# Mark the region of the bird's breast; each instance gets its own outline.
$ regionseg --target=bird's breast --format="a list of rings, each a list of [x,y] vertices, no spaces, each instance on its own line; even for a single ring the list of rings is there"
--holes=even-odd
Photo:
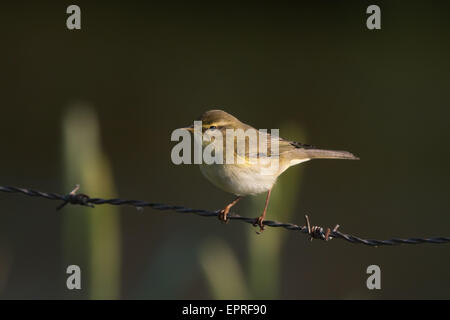
[[[227,192],[242,196],[247,195],[258,194],[270,190],[274,184],[278,176],[278,170],[272,173],[253,166],[234,164],[201,164],[200,169],[204,176],[215,185],[221,189]]]

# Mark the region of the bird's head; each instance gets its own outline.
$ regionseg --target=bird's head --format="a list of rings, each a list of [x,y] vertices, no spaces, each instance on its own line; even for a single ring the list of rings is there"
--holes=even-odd
[[[202,133],[211,130],[215,130],[236,129],[243,128],[243,124],[237,118],[226,112],[222,110],[210,110],[203,113],[197,120],[202,122]],[[184,129],[191,131],[195,130],[194,129],[194,124]]]
[[[235,117],[228,113],[222,110],[216,110],[211,110],[204,112],[201,116],[196,119],[196,121],[201,121],[201,125],[202,133],[208,135],[212,134],[218,130],[222,132],[224,136],[226,129],[243,129],[245,125]],[[194,123],[191,126],[184,128],[194,133]]]
[[[201,133],[203,137],[202,142],[203,146],[209,145],[212,142],[216,141],[215,137],[218,135],[222,135],[223,139],[221,140],[224,141],[226,136],[226,131],[229,129],[237,130],[238,129],[245,129],[245,125],[235,117],[228,113],[222,110],[211,110],[204,112],[201,116],[196,119],[196,121],[201,121]],[[191,126],[184,128],[192,132],[194,132],[195,127],[193,123]],[[220,147],[223,145],[221,144],[215,146]]]

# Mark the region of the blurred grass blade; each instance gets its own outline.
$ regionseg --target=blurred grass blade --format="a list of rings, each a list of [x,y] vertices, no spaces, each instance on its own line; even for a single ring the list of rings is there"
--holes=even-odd
[[[280,299],[281,268],[283,241],[287,235],[283,230],[273,229],[266,230],[259,236],[254,233],[258,229],[249,228],[249,274],[251,293],[255,299]],[[272,220],[285,221],[289,221],[300,192],[301,172],[299,166],[294,166],[280,176],[272,191],[271,197],[267,213],[267,219]],[[266,194],[251,197],[249,208],[245,211],[250,215],[259,216],[262,212],[264,206]],[[304,135],[297,126],[288,124],[280,127],[280,135],[293,138],[298,141],[305,141]]]
[[[239,261],[232,250],[226,242],[218,239],[208,239],[200,250],[200,262],[206,276],[208,284],[212,293],[212,299],[249,299],[250,297],[245,278],[240,265]]]
[[[118,299],[120,292],[120,261],[121,261],[119,208],[112,206],[97,206],[94,211],[90,208],[78,206],[74,207],[67,206],[63,211],[63,224],[64,253],[66,265],[79,264],[82,270],[82,282],[89,298],[96,299]],[[96,115],[90,108],[84,105],[74,105],[67,110],[63,120],[64,167],[66,180],[65,187],[68,192],[77,184],[81,184],[81,193],[101,195],[106,198],[116,197],[110,164],[102,151],[99,133],[99,127]]]

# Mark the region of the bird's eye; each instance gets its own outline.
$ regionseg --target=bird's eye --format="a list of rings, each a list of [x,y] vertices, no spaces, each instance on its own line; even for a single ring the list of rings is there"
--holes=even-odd
[[[209,129],[217,129],[217,127],[215,126],[210,126]]]

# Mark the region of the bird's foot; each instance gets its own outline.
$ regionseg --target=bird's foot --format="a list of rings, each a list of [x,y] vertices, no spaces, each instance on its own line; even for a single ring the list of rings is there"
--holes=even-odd
[[[224,223],[228,223],[229,219],[228,220],[227,216],[229,212],[229,209],[228,211],[226,207],[225,209],[220,210],[218,215],[218,219],[222,222]]]
[[[227,217],[230,210],[242,197],[240,196],[238,196],[234,201],[230,203],[223,209],[219,211],[218,215],[218,219],[223,222],[227,223],[229,219]]]
[[[264,223],[264,218],[261,216],[257,218],[254,223],[253,226],[259,226],[260,230],[261,231],[257,232],[259,234],[263,232],[265,228]]]

